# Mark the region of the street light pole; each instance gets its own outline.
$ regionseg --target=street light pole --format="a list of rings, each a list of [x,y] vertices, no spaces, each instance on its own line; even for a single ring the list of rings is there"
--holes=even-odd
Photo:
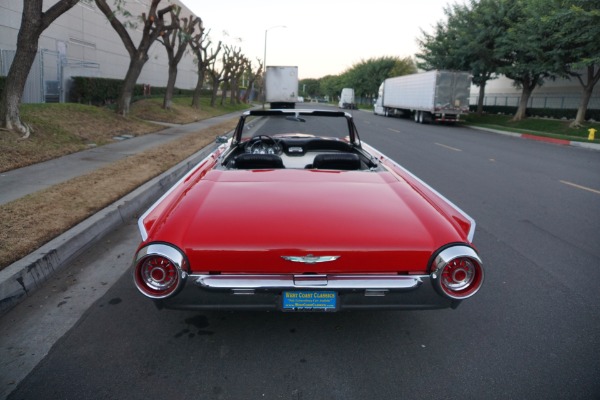
[[[267,65],[266,61],[267,45],[267,34],[269,30],[276,28],[286,28],[286,26],[282,25],[277,25],[279,26],[274,26],[266,29],[265,32],[264,47],[264,51],[263,64],[264,62],[263,71],[263,109],[265,109],[266,91],[266,85],[265,87],[266,81],[266,69]]]

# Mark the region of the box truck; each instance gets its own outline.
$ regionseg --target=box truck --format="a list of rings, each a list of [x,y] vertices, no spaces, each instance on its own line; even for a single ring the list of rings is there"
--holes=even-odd
[[[340,98],[338,105],[339,108],[348,109],[356,109],[356,105],[355,101],[354,90],[351,88],[343,88],[341,93]]]
[[[466,72],[435,70],[427,72],[408,75],[386,79],[380,86],[378,96],[374,106],[374,113],[378,115],[412,117],[417,123],[426,123],[438,121],[443,122],[458,122],[461,114],[468,114],[471,82],[472,76]]]
[[[294,108],[295,104],[298,100],[298,66],[267,66],[265,74],[265,102],[270,104],[271,109],[284,108]]]

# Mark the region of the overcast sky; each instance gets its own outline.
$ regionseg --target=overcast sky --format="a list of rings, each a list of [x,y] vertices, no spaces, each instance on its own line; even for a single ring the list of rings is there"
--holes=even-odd
[[[211,30],[210,36],[215,44],[219,41],[236,46],[257,65],[256,58],[264,59],[265,41],[265,31],[268,30],[266,59],[268,65],[283,65],[298,66],[300,79],[322,77],[326,75],[338,75],[362,60],[384,56],[412,57],[418,50],[416,40],[420,35],[420,29],[430,32],[437,21],[444,19],[443,8],[448,4],[454,4],[456,0],[415,0],[411,1],[377,0],[307,0],[294,1],[284,0],[213,0],[209,1],[191,0],[179,0],[203,20],[205,28]]]

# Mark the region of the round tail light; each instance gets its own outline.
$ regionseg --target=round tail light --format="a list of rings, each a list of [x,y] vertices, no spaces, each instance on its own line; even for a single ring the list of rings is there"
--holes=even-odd
[[[437,289],[444,295],[452,299],[459,300],[465,299],[471,296],[477,292],[483,283],[484,275],[481,261],[478,255],[472,248],[465,246],[455,246],[443,250],[435,259],[434,262],[431,275],[435,284]]]
[[[177,292],[184,282],[187,275],[183,270],[185,259],[182,253],[173,247],[162,244],[153,244],[143,248],[137,253],[134,270],[134,281],[137,288],[146,296],[155,299],[160,299],[168,297]]]

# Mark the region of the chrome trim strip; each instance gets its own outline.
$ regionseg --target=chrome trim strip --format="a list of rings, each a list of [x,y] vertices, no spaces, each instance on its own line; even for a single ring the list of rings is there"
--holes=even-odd
[[[473,259],[477,261],[481,267],[483,264],[478,254],[471,247],[459,245],[447,248],[440,252],[436,257],[433,264],[436,269],[432,273],[432,278],[436,279],[437,277],[433,275],[436,273],[451,261],[456,258],[463,257],[468,257]]]
[[[378,150],[371,146],[363,142],[363,147],[366,146],[371,149],[379,153],[388,160],[392,163],[410,176],[417,181],[426,187],[454,208],[466,218],[471,224],[471,226],[467,236],[468,240],[472,243],[474,236],[476,225],[475,220],[466,213],[455,204],[448,199],[422,180],[405,168],[396,162],[391,158],[385,155]]]
[[[328,286],[328,279],[327,275],[294,275],[294,284],[301,287],[308,286]]]
[[[182,270],[184,262],[184,258],[181,252],[171,246],[163,244],[158,243],[154,243],[140,249],[136,255],[136,264],[143,258],[147,256],[153,255],[157,255],[162,256],[170,260],[178,269]]]
[[[313,256],[311,253],[306,256],[281,256],[283,259],[294,262],[298,262],[308,264],[312,264],[325,262],[329,262],[337,260],[341,256]]]
[[[190,275],[191,280],[197,285],[205,289],[223,290],[228,289],[251,289],[271,291],[282,290],[315,289],[340,290],[366,290],[371,289],[386,290],[409,290],[418,288],[423,282],[423,278],[429,278],[429,275],[352,275],[340,274],[326,275],[326,283],[323,276],[318,274],[312,283],[310,279],[311,275],[276,274],[264,275],[228,274],[226,275]],[[298,280],[300,276],[308,278],[304,280]]]

